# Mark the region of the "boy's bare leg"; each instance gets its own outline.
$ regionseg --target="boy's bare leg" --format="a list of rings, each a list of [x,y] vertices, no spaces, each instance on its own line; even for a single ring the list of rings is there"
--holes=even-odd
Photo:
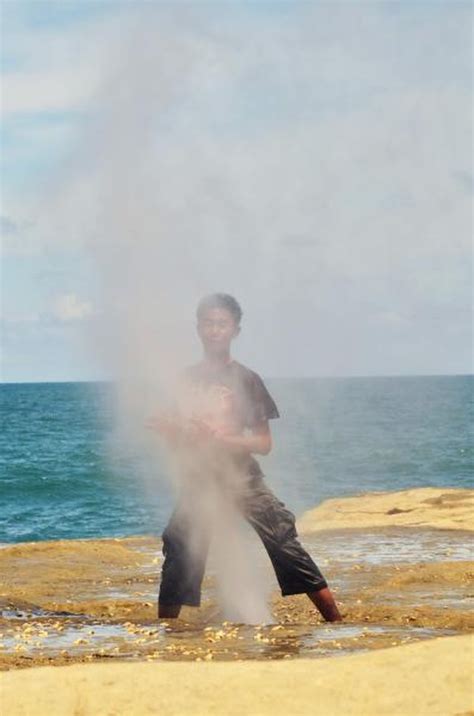
[[[330,589],[326,587],[320,590],[312,592],[308,592],[307,595],[317,608],[325,620],[329,622],[342,621],[342,618]]]
[[[159,604],[159,608],[158,613],[159,618],[166,618],[164,619],[173,618],[177,618],[179,615],[181,609],[181,605],[167,605]]]

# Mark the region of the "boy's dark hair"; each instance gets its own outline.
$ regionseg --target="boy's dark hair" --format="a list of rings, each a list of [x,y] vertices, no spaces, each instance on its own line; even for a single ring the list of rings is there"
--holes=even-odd
[[[239,325],[242,317],[242,310],[236,299],[228,294],[222,293],[216,293],[205,296],[201,299],[197,307],[197,319],[200,320],[207,311],[215,308],[224,309],[230,313],[234,319],[236,324]]]

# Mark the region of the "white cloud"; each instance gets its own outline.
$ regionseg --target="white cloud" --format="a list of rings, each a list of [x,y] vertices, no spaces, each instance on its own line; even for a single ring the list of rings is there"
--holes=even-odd
[[[75,293],[69,293],[56,297],[54,300],[51,312],[52,316],[63,322],[80,321],[93,315],[93,307],[91,302],[80,299]]]
[[[7,74],[2,81],[2,112],[5,114],[17,112],[34,112],[69,111],[82,109],[85,103],[90,99],[97,87],[97,75],[93,68],[70,68],[66,70],[57,69],[38,72],[17,72]]]
[[[17,326],[26,325],[36,324],[40,322],[42,318],[41,314],[37,312],[21,313],[10,313],[2,316],[2,323],[5,325]]]
[[[2,73],[2,89],[1,106],[3,114],[33,112],[68,111],[83,108],[97,87],[98,69],[104,61],[106,50],[114,33],[118,18],[96,19],[92,22],[72,24],[58,28],[50,27],[45,23],[39,26],[30,27],[20,21],[21,12],[15,17],[13,2],[5,15],[2,33],[3,54],[8,58],[13,58],[13,64]]]
[[[395,311],[385,311],[379,313],[375,315],[375,319],[383,324],[387,324],[395,327],[399,326],[401,327],[408,324],[409,320],[407,316],[403,315],[399,312]]]

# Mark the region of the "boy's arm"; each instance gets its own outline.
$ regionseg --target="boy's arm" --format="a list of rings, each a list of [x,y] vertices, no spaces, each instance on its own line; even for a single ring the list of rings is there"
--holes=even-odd
[[[184,431],[183,426],[176,418],[176,417],[166,413],[162,413],[151,417],[146,421],[145,426],[150,430],[157,433],[164,438],[170,443],[177,443],[182,437]]]
[[[211,441],[231,452],[237,454],[255,454],[266,455],[272,450],[272,439],[268,421],[263,421],[252,428],[250,434],[229,434],[224,430],[214,429],[200,420],[180,421],[173,417],[165,416],[155,416],[147,421],[147,428],[157,432],[171,444],[205,442]]]
[[[192,445],[213,440],[217,433],[213,428],[206,423],[198,419],[193,418],[189,419],[183,419],[169,413],[161,413],[163,414],[153,416],[146,421],[145,426],[165,439],[168,444],[175,447],[186,445]]]
[[[218,431],[214,432],[213,436],[218,444],[233,452],[240,454],[242,453],[266,455],[271,451],[272,445],[272,439],[268,421],[265,420],[253,427],[251,433],[246,435],[231,435]]]

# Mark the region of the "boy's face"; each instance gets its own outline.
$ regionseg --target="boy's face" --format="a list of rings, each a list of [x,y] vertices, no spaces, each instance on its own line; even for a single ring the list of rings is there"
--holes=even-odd
[[[205,351],[212,354],[220,354],[228,351],[232,340],[240,333],[240,328],[236,323],[234,318],[230,312],[222,308],[213,308],[206,311],[198,321],[197,330]]]

